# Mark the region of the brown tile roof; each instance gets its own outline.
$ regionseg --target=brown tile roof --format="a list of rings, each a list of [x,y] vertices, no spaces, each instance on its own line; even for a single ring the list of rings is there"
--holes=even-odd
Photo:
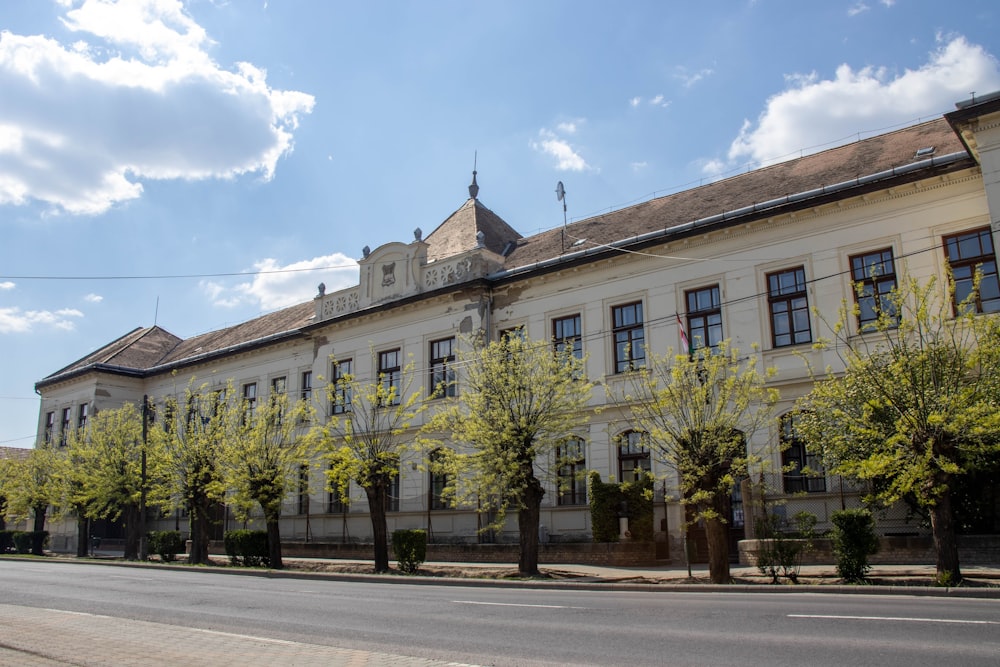
[[[918,149],[934,146],[937,157],[965,150],[964,146],[945,120],[939,119],[793,160],[788,161],[571,224],[564,230],[558,228],[521,240],[505,262],[506,269],[528,266],[578,249],[611,243],[761,203],[878,173],[926,159],[915,155]],[[569,247],[576,239],[588,239],[576,248]]]
[[[452,256],[477,248],[477,233],[482,231],[484,235],[484,246],[496,254],[501,254],[509,242],[522,238],[520,234],[492,211],[480,203],[478,199],[470,198],[463,205],[436,228],[425,240],[428,245],[428,261],[434,261]]]
[[[159,361],[158,365],[170,364],[193,357],[256,341],[282,333],[295,331],[311,323],[315,313],[315,307],[312,300],[264,315],[231,327],[198,335],[185,340]]]
[[[133,369],[145,369],[158,363],[164,356],[178,345],[182,339],[157,326],[145,328],[137,328],[105,346],[49,376],[52,377],[97,364]]]
[[[0,460],[6,459],[21,460],[28,458],[31,450],[26,448],[20,448],[0,446]]]

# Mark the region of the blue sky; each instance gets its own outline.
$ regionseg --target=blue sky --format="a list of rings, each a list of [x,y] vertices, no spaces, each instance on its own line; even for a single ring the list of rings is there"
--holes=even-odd
[[[349,2],[311,0],[2,0],[0,15],[0,445],[32,447],[39,417],[34,382],[132,329],[155,323],[184,338],[312,298],[320,280],[332,291],[356,283],[361,247],[411,239],[415,227],[427,234],[464,202],[475,158],[481,201],[525,236],[563,224],[554,185],[564,181],[570,219],[581,219],[741,171],[939,116],[970,95],[1000,90],[1000,16],[995,1],[738,1],[691,4],[655,1]]]

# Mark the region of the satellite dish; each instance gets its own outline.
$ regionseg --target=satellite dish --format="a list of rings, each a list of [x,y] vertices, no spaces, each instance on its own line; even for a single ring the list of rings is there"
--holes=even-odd
[[[565,197],[565,191],[562,181],[558,181],[556,188],[557,200],[559,201],[563,201]]]

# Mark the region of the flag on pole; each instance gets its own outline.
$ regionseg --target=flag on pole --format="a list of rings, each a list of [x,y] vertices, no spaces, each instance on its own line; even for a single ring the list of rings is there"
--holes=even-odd
[[[689,341],[683,322],[678,313],[675,312],[675,315],[679,332],[681,343],[685,354],[691,354],[691,349]]]

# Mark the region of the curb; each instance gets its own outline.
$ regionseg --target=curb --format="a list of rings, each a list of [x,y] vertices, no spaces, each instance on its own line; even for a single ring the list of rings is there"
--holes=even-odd
[[[830,584],[826,585],[802,584],[798,585],[750,584],[734,584],[730,585],[687,583],[630,583],[626,581],[589,579],[585,581],[551,580],[520,580],[465,577],[443,577],[420,575],[390,575],[262,569],[210,566],[194,566],[98,559],[83,559],[37,558],[27,559],[0,557],[0,560],[24,560],[32,562],[90,564],[106,566],[147,569],[152,568],[170,571],[197,573],[201,572],[275,579],[324,580],[357,583],[428,585],[459,587],[484,587],[557,590],[706,594],[717,593],[873,595],[892,595],[901,596],[1000,599],[1000,586],[973,587],[957,587]]]

